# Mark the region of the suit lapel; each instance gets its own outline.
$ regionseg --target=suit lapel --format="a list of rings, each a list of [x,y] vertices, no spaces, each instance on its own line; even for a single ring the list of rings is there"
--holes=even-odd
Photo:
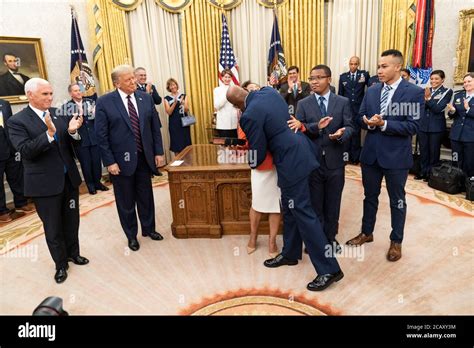
[[[328,116],[332,116],[335,104],[335,99],[336,99],[335,95],[331,92],[329,96],[328,104],[327,113]]]
[[[116,90],[113,96],[114,96],[115,101],[115,105],[117,108],[120,114],[126,123],[132,131],[133,133],[133,130],[131,124],[130,118],[121,98],[119,92]]]
[[[47,129],[48,129],[46,125],[33,110],[28,105],[27,109],[33,123],[37,125],[42,131],[43,132],[47,131]]]
[[[380,108],[381,96],[382,90],[384,86],[384,83],[377,83],[375,86],[375,98],[376,96],[375,110],[374,114],[380,114]],[[366,115],[369,119],[374,115]]]
[[[317,100],[317,96],[314,94],[313,94],[311,99],[310,99],[313,104],[312,108],[315,110],[316,121],[319,121],[322,117],[319,105],[319,101]]]
[[[399,85],[392,97],[391,102],[392,105],[395,101],[396,102],[398,103],[405,93],[407,88],[409,87],[408,82],[403,79],[402,80]]]

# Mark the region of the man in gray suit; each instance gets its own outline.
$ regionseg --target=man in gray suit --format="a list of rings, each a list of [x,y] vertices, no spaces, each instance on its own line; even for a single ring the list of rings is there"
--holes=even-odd
[[[313,207],[321,222],[325,234],[333,248],[339,249],[339,244],[335,239],[338,229],[341,201],[345,178],[344,162],[347,158],[343,144],[350,140],[354,130],[352,120],[352,116],[349,99],[335,94],[330,90],[331,76],[331,69],[325,65],[318,65],[311,70],[310,79],[310,84],[313,94],[301,100],[298,104],[296,118],[292,118],[288,123],[293,130],[301,130],[315,142],[318,148],[320,167],[312,172],[310,179],[310,188]]]

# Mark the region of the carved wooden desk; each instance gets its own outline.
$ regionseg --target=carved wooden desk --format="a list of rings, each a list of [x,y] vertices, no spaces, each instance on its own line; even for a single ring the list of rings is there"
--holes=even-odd
[[[182,160],[182,164],[178,166],[167,166],[169,181],[173,220],[171,227],[173,235],[177,238],[220,238],[224,234],[250,234],[249,212],[251,201],[250,168],[241,158],[236,160],[241,164],[224,164],[222,149],[215,145],[193,145],[188,147],[176,157],[175,161]],[[261,221],[259,233],[268,234],[268,226],[267,217]]]

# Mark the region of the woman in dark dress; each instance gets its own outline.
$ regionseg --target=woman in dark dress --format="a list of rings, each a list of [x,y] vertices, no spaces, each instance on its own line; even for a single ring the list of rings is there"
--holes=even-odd
[[[165,110],[169,117],[170,148],[170,150],[176,155],[186,148],[187,146],[191,145],[190,126],[183,127],[181,121],[181,117],[186,116],[189,110],[189,104],[187,96],[183,93],[180,93],[178,83],[175,79],[171,78],[167,80],[166,88],[170,95],[165,96],[164,101]]]

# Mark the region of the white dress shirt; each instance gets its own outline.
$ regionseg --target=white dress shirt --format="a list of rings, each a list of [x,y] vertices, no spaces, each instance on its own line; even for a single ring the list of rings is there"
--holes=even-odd
[[[19,73],[15,73],[14,71],[10,70],[9,71],[14,78],[23,85],[25,84],[25,83],[22,77]]]
[[[218,87],[214,89],[214,107],[217,111],[216,124],[216,129],[221,130],[228,130],[237,129],[238,117],[238,111],[231,103],[227,101],[226,96],[227,91],[230,86],[223,85]]]
[[[43,123],[47,124],[46,123],[43,116],[44,112],[34,107],[30,104],[29,103],[29,107],[36,113]],[[76,140],[80,140],[81,138],[79,134],[76,129],[76,133],[72,134],[68,132],[71,137]],[[50,143],[55,140],[55,138],[50,136],[49,135],[47,130],[46,133],[46,134]],[[55,118],[53,117],[55,116],[51,115],[52,118]]]
[[[129,113],[128,106],[128,94],[119,89],[117,89],[124,105],[126,110],[128,114]],[[136,100],[134,93],[133,93],[130,95],[132,103],[134,106],[137,113],[138,118],[139,116],[139,112]]]

